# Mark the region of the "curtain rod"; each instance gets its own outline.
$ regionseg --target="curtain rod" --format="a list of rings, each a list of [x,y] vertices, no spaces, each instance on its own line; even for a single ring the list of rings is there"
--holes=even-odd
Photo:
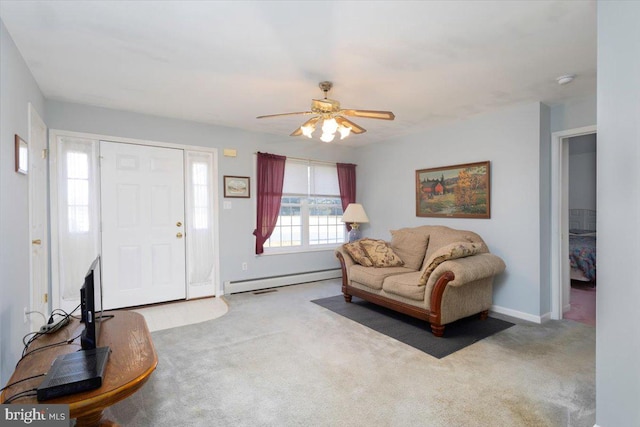
[[[290,156],[285,156],[287,159],[303,161],[318,163],[319,164],[335,165],[339,162],[334,162],[322,161],[305,158],[301,158]],[[258,154],[260,152],[254,152],[254,155]],[[269,153],[264,153],[267,154]]]

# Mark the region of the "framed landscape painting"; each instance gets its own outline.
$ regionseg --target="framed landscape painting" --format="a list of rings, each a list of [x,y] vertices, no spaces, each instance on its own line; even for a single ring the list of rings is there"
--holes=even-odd
[[[421,217],[484,218],[490,218],[490,161],[471,163],[427,169],[416,170],[416,216]]]
[[[224,184],[224,198],[250,198],[250,177],[234,176],[227,176],[223,176]]]

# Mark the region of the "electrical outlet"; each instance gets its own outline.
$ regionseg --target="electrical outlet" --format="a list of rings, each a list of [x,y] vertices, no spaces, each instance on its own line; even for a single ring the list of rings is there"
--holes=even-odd
[[[248,266],[247,262],[243,262],[242,265],[242,269],[243,271],[247,271],[248,270]]]
[[[29,318],[28,317],[28,308],[26,307],[24,307],[23,314],[24,314],[23,321],[25,324],[28,323]]]

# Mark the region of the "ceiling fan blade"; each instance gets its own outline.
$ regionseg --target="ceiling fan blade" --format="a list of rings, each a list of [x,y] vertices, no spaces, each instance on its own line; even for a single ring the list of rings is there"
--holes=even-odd
[[[361,110],[346,109],[348,110],[341,110],[340,113],[349,116],[378,119],[390,120],[394,120],[395,116],[392,112],[388,111]]]
[[[267,115],[257,116],[256,118],[258,119],[263,118],[267,118],[283,116],[300,115],[316,114],[310,111],[305,111],[303,112],[298,112],[286,113]]]
[[[292,136],[299,136],[303,134],[302,131],[302,127],[309,125],[315,124],[320,118],[319,115],[308,120],[299,127],[293,132],[289,135]]]
[[[366,129],[365,129],[353,122],[343,117],[337,116],[335,119],[337,123],[343,126],[351,128],[351,132],[355,134],[360,134],[366,132]]]

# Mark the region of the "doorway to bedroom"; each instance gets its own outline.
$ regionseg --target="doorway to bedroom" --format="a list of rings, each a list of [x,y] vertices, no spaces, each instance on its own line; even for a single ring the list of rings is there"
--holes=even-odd
[[[595,125],[553,133],[552,138],[552,236],[551,319],[569,319],[594,326],[596,322],[596,253],[597,195],[596,190],[597,138]]]
[[[596,184],[597,160],[597,136],[595,133],[568,138],[569,152],[568,191],[569,225],[569,267],[570,277],[569,310],[565,312],[563,318],[573,320],[590,325],[595,327],[596,313],[596,229],[597,207]]]

